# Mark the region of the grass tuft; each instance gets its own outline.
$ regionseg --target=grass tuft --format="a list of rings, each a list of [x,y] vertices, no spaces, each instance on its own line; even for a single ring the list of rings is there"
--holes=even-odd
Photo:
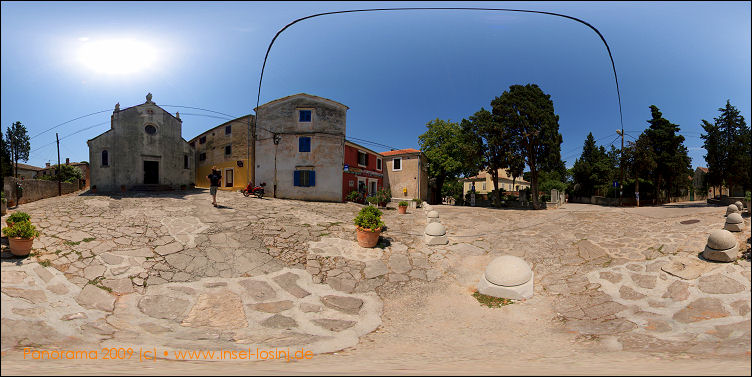
[[[514,300],[503,298],[499,298],[482,294],[476,291],[471,295],[481,304],[490,308],[499,308],[503,306],[509,305],[514,303]]]

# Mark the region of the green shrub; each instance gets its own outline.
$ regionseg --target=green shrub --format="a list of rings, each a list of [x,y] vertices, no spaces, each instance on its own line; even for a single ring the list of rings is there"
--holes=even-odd
[[[375,196],[379,199],[379,203],[386,203],[390,202],[392,197],[391,192],[391,191],[385,188],[383,188],[377,191]]]
[[[408,206],[408,202],[406,201],[400,201],[398,204],[398,206],[406,207]]]
[[[419,198],[412,199],[414,200],[412,201],[416,202],[416,207],[420,207],[423,201]]]
[[[2,230],[4,234],[8,237],[17,237],[29,239],[30,238],[39,236],[39,232],[38,232],[33,224],[29,221],[22,221],[20,222],[14,222],[12,226],[3,228]]]
[[[366,201],[371,204],[378,205],[380,199],[378,196],[374,195],[366,198]]]
[[[24,212],[19,211],[13,213],[8,217],[6,221],[10,223],[26,222],[30,221],[30,216],[29,214]]]
[[[374,231],[379,230],[385,225],[381,219],[382,212],[376,208],[372,206],[368,206],[363,208],[362,208],[354,220],[355,225],[365,230],[369,230]]]
[[[752,192],[750,191],[746,191],[745,196],[745,200],[748,201],[752,200]]]

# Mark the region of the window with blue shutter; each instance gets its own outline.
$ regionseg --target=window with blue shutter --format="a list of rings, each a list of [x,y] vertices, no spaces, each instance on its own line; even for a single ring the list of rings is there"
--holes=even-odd
[[[311,187],[315,186],[315,171],[311,170],[295,170],[294,173],[294,186],[303,187]]]
[[[312,111],[310,110],[299,110],[299,122],[311,122]]]
[[[311,146],[311,138],[309,137],[300,137],[299,140],[299,152],[310,152]]]

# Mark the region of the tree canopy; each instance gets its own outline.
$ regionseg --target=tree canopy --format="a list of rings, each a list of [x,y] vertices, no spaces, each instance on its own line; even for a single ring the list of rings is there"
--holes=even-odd
[[[562,170],[563,165],[560,154],[560,146],[563,138],[559,133],[558,116],[554,111],[554,107],[549,95],[545,94],[535,83],[524,85],[514,85],[491,102],[494,119],[504,128],[510,153],[517,159],[524,161],[530,170],[533,205],[536,209],[540,207],[538,200],[538,180],[540,171]]]
[[[751,158],[752,152],[750,144],[750,129],[738,110],[727,101],[725,107],[719,108],[720,115],[714,119],[714,124],[702,119],[702,126],[705,132],[700,136],[704,140],[703,147],[706,151],[705,158],[708,165],[707,183],[714,186],[726,185],[731,189],[740,184],[746,190],[750,189],[750,171],[752,167]]]
[[[689,177],[692,173],[691,168],[691,160],[687,152],[687,148],[683,145],[684,137],[677,134],[680,130],[679,126],[665,119],[656,105],[650,105],[652,119],[648,120],[649,126],[644,132],[650,143],[656,165],[652,172],[652,179],[654,184],[656,199],[664,188],[668,197],[680,188],[689,185]]]
[[[15,176],[18,176],[17,167],[18,160],[19,161],[27,162],[29,158],[30,146],[29,137],[26,128],[20,121],[16,121],[8,128],[6,130],[5,140],[8,144],[11,160],[15,165]]]

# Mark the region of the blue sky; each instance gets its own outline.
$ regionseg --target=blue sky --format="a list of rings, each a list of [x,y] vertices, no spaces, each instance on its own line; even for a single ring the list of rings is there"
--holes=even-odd
[[[226,115],[166,105],[197,107],[235,116],[251,113],[256,101],[259,76],[267,46],[278,30],[296,18],[332,10],[392,7],[485,7],[539,10],[566,14],[585,20],[600,30],[611,48],[619,78],[625,131],[636,138],[646,126],[654,103],[670,121],[680,126],[694,166],[704,166],[700,119],[712,120],[728,98],[750,122],[750,2],[210,2],[2,2],[1,63],[1,121],[3,131],[16,120],[25,124],[32,138],[30,164],[56,163],[55,132],[61,134],[61,159],[88,160],[87,141],[108,129],[111,110],[118,101],[123,108],[143,103],[147,92],[153,93],[153,100],[170,112],[180,111],[186,140],[227,120]],[[563,137],[562,156],[569,168],[579,155],[587,132],[592,132],[600,144],[620,146],[615,132],[620,126],[616,91],[608,55],[598,36],[586,26],[566,19],[546,15],[480,11],[408,11],[363,13],[317,17],[294,25],[278,38],[269,56],[261,92],[261,103],[301,91],[335,100],[349,106],[346,135],[396,148],[415,148],[427,122],[436,118],[458,121],[473,114],[513,84],[536,83],[552,97]],[[101,110],[110,110],[71,122],[44,133],[58,124]],[[389,148],[354,140],[379,152]]]

